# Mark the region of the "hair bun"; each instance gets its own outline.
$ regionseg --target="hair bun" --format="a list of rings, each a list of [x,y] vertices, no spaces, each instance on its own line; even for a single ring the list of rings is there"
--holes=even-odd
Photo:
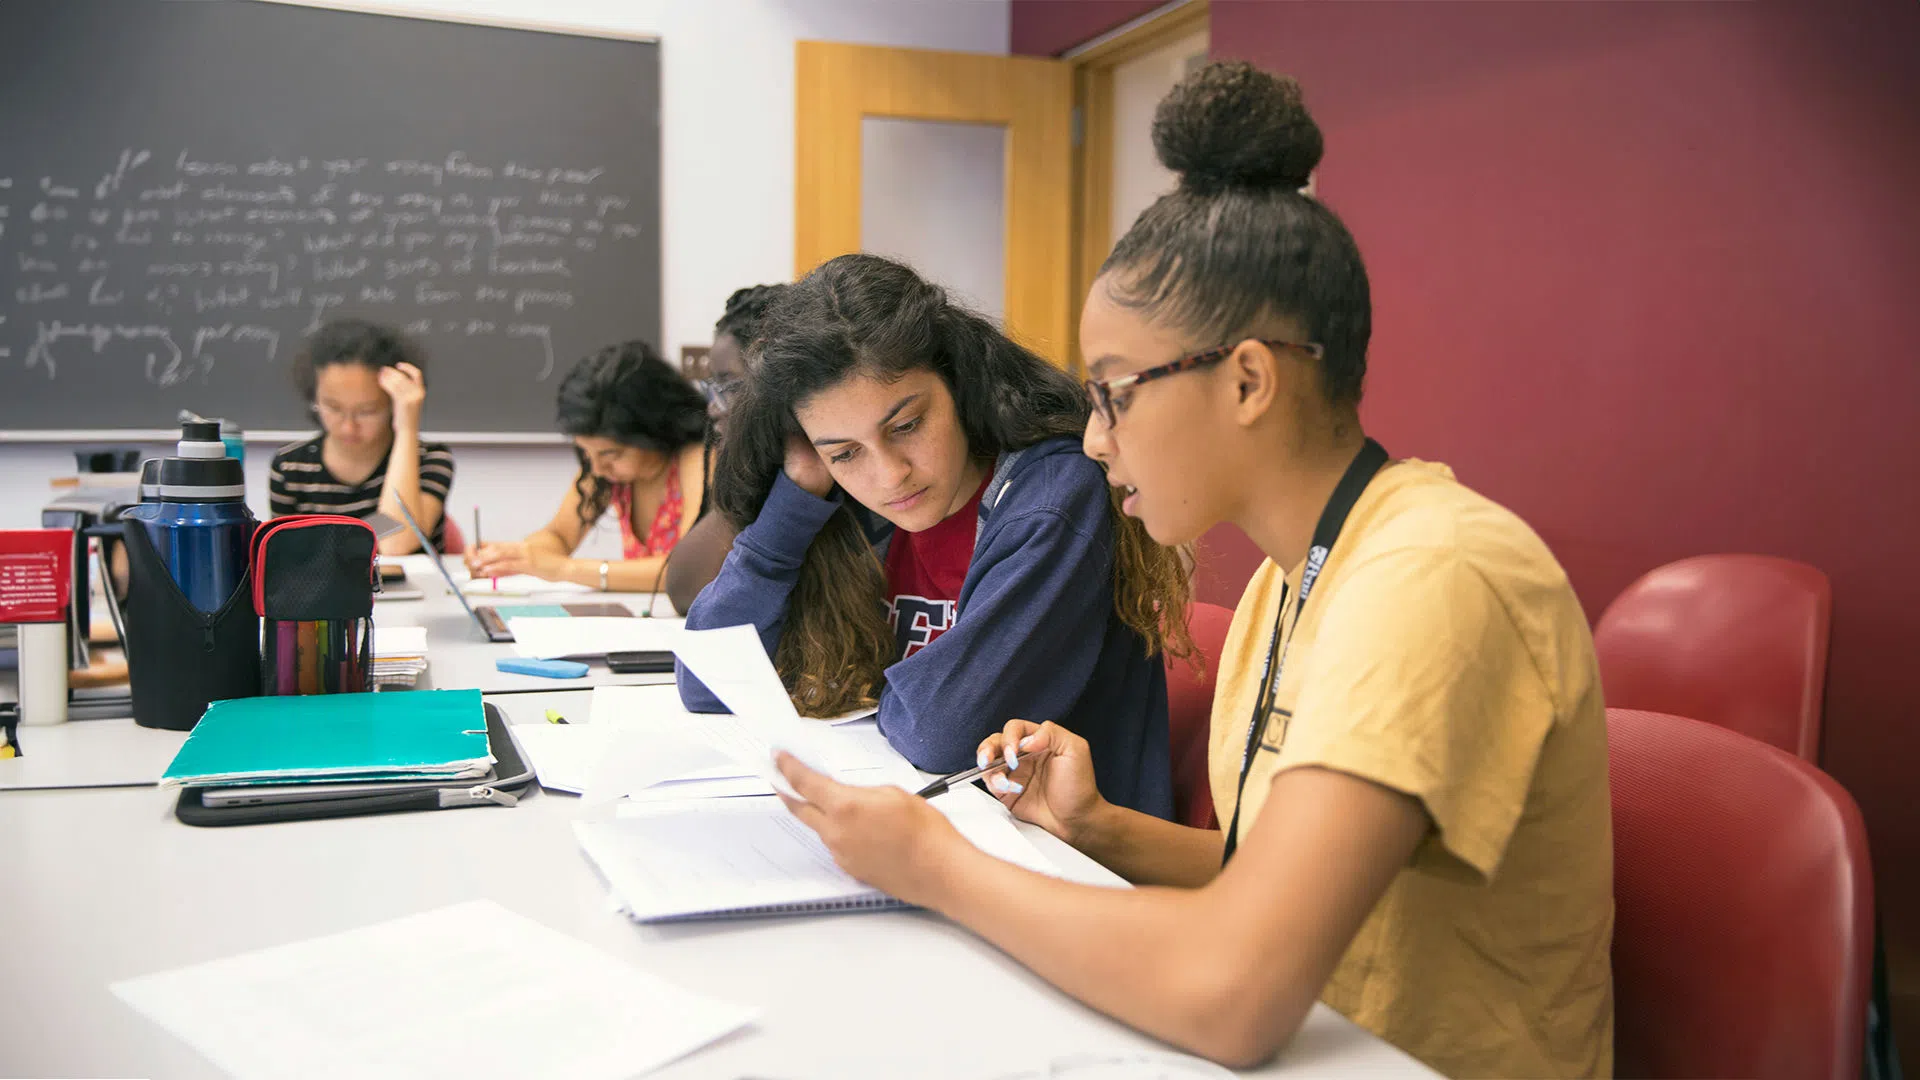
[[[1151,134],[1160,162],[1179,175],[1182,188],[1204,196],[1227,190],[1299,190],[1323,155],[1323,135],[1303,104],[1299,85],[1294,79],[1265,72],[1246,62],[1211,62],[1187,76],[1157,105]]]

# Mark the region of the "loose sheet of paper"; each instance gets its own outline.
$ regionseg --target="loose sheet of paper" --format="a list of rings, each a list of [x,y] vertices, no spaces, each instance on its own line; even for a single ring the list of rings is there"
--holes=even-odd
[[[757,775],[771,787],[776,781],[771,757],[774,746],[803,747],[797,753],[812,766],[849,783],[895,782],[907,767],[893,755],[878,753],[822,721],[801,719],[794,710],[751,630],[746,638],[776,690],[777,702],[763,690],[755,705],[776,715],[733,713],[691,713],[682,706],[676,689],[668,686],[595,688],[588,723],[656,736],[666,733],[703,744],[725,755],[725,762],[695,763],[671,741],[658,755],[644,740],[609,744],[609,768],[602,781],[618,781],[625,796],[664,781],[720,780]],[[687,639],[716,631],[687,632]]]
[[[931,804],[944,813],[962,835],[985,853],[1034,871],[1054,876],[1062,876],[1059,868],[1021,834],[1008,811],[996,799],[969,784],[957,787],[931,800]]]
[[[667,727],[652,731],[588,724],[527,724],[514,726],[514,735],[529,758],[543,788],[581,794],[593,793],[599,799],[619,798],[660,783],[719,767],[721,772],[740,773],[743,767],[730,765],[730,757],[690,730]]]
[[[679,661],[730,710],[743,733],[766,749],[765,753],[744,743],[737,746],[739,761],[754,764],[761,777],[783,793],[794,794],[774,766],[771,751],[785,750],[816,770],[832,774],[834,770],[831,731],[817,722],[809,723],[799,716],[754,628],[746,625],[699,631],[682,631],[672,647]]]
[[[591,803],[624,798],[658,799],[705,798],[772,793],[772,786],[760,778],[755,764],[771,752],[728,714],[696,714],[685,711],[673,686],[596,687],[586,721],[569,724],[534,723],[514,725],[514,734],[546,789],[585,795]],[[914,776],[905,763],[836,731],[828,731],[829,760],[838,779],[857,784],[894,783],[911,786]]]
[[[342,1076],[466,1080],[476,1075],[563,1080],[611,1080],[639,1075],[671,1062],[751,1022],[757,1011],[688,992],[490,901],[473,901],[342,933],[115,983],[112,992],[234,1076],[302,1080]]]
[[[536,659],[604,656],[611,652],[644,651],[673,651],[685,621],[678,618],[651,618],[604,616],[510,617],[507,624],[514,637],[513,649],[519,656]]]

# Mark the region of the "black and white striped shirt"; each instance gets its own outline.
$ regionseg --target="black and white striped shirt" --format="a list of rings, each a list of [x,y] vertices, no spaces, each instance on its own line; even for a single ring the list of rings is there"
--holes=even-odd
[[[372,474],[358,485],[343,484],[326,468],[322,456],[323,435],[308,440],[281,448],[272,459],[269,480],[270,508],[273,516],[301,513],[326,513],[365,518],[377,510],[388,464],[384,457]],[[422,493],[446,502],[453,481],[454,464],[450,449],[444,444],[420,443],[419,486]],[[444,512],[429,535],[437,548],[444,544]]]

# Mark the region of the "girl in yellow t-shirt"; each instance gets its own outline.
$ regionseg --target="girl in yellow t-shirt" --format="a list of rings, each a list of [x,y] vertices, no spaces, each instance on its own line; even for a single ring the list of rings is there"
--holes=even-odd
[[[897,789],[842,787],[784,756],[780,765],[801,798],[787,803],[855,877],[961,922],[1078,999],[1165,1040],[1239,1067],[1263,1062],[1287,1043],[1317,999],[1449,1075],[1604,1076],[1612,1070],[1611,845],[1604,716],[1591,640],[1567,578],[1539,538],[1516,516],[1461,485],[1443,465],[1392,459],[1361,431],[1358,413],[1371,320],[1368,278],[1355,241],[1333,212],[1304,192],[1323,140],[1292,82],[1241,64],[1214,63],[1188,77],[1159,107],[1152,132],[1161,160],[1181,178],[1120,240],[1088,297],[1080,333],[1094,407],[1084,446],[1129,493],[1123,506],[1162,544],[1187,543],[1221,520],[1238,524],[1269,556],[1242,600],[1220,662],[1210,749],[1212,791],[1223,830],[1194,830],[1111,805],[1095,788],[1087,741],[1042,717],[1016,719],[980,746],[981,761],[1006,760],[988,784],[1019,818],[1041,825],[1142,888],[1121,891],[1070,884],[1003,863],[971,847],[932,806]]]

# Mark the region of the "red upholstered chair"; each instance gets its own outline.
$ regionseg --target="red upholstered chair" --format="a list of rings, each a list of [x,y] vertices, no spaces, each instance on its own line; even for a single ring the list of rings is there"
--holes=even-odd
[[[452,515],[443,513],[444,525],[441,553],[447,555],[464,554],[466,550],[464,537]]]
[[[1168,659],[1167,674],[1175,814],[1175,822],[1197,828],[1214,828],[1218,824],[1211,795],[1208,762],[1211,709],[1221,651],[1231,623],[1233,611],[1215,604],[1195,602],[1188,607],[1189,627],[1199,652],[1199,671],[1182,659]]]
[[[1831,606],[1831,584],[1820,570],[1795,561],[1763,555],[1719,554],[1688,558],[1655,569],[1623,591],[1602,614],[1593,633],[1608,706],[1650,710],[1691,717],[1735,730],[1812,761],[1817,761],[1827,663]]]
[[[1614,839],[1616,922],[1612,954],[1616,995],[1616,1074],[1623,1077],[1736,1077],[1859,1080],[1871,971],[1873,904],[1867,841],[1860,812],[1846,791],[1819,769],[1785,752],[1717,725],[1657,713],[1608,709]]]

